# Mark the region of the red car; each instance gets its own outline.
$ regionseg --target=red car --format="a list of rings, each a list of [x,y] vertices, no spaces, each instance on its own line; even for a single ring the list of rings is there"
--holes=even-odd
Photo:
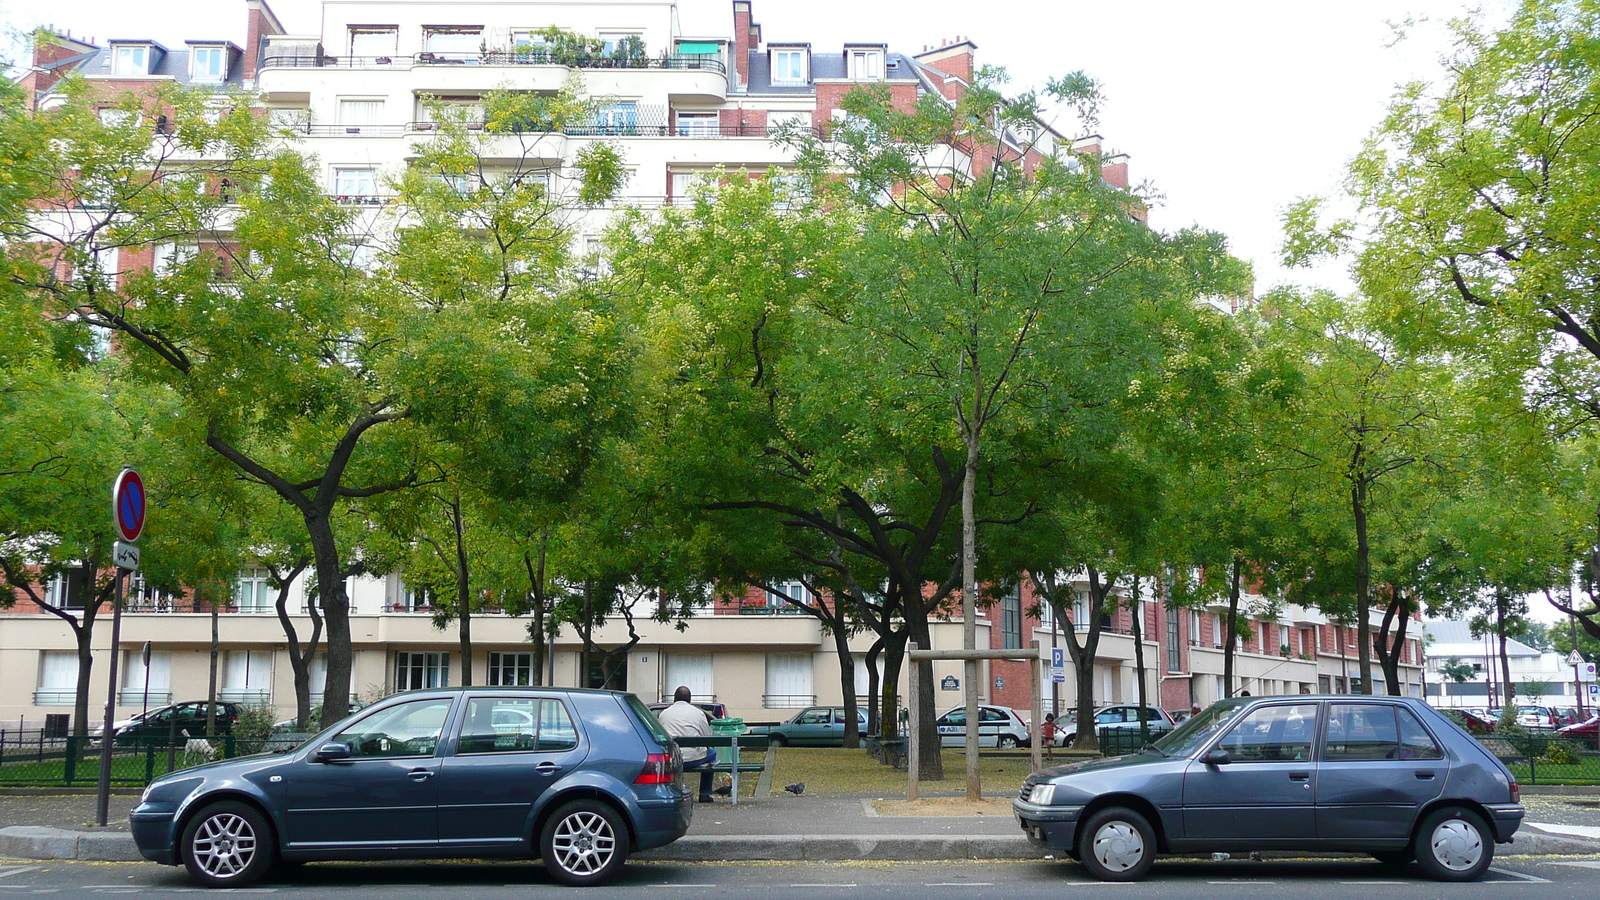
[[[1568,738],[1586,738],[1594,741],[1600,732],[1600,715],[1596,715],[1583,722],[1562,727],[1557,730],[1556,734],[1561,737]]]

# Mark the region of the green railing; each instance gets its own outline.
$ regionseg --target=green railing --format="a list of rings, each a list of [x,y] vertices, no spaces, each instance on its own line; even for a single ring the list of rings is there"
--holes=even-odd
[[[1109,728],[1103,727],[1097,730],[1102,756],[1119,756],[1137,753],[1147,742],[1152,741],[1172,730],[1171,727],[1151,725],[1148,730],[1148,737],[1144,737],[1138,727]]]
[[[98,784],[102,751],[99,739],[70,737],[0,742],[0,786],[93,786]],[[211,738],[185,739],[170,744],[166,739],[127,739],[117,742],[112,749],[111,783],[120,786],[140,786],[170,772],[269,748],[260,741],[238,741],[231,735],[219,735]]]
[[[1493,734],[1476,736],[1486,748],[1508,766],[1520,784],[1600,784],[1600,752],[1593,739],[1575,739],[1558,737],[1552,734],[1530,733],[1523,735],[1498,736]]]

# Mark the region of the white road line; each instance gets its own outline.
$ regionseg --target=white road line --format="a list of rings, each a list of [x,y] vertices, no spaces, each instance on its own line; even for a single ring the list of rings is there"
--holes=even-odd
[[[39,870],[40,866],[23,866],[25,867],[10,868],[0,872],[0,878],[9,877],[13,875],[21,874],[26,872]]]
[[[994,886],[994,883],[972,882],[946,882],[944,883],[925,883],[924,886],[929,887],[965,887],[988,886]]]
[[[788,885],[792,888],[855,888],[859,886],[854,883],[801,883]]]
[[[682,888],[711,888],[719,886],[714,884],[685,884],[671,883],[669,884],[661,884],[653,886],[655,887]]]
[[[1105,887],[1126,886],[1135,884],[1138,882],[1110,882],[1088,881],[1063,881],[1056,883],[1063,886],[1074,887]]]
[[[1367,881],[1342,881],[1338,883],[1348,885],[1400,885],[1409,884],[1412,882],[1400,881],[1369,880]]]
[[[1528,883],[1551,883],[1550,880],[1535,876],[1491,866],[1488,871],[1507,876],[1516,878]]]
[[[1235,879],[1233,880],[1223,880],[1209,881],[1208,883],[1214,885],[1276,885],[1275,881],[1266,881],[1251,879]]]
[[[1551,864],[1563,866],[1593,869],[1600,869],[1600,861],[1588,860],[1583,861],[1555,861]]]

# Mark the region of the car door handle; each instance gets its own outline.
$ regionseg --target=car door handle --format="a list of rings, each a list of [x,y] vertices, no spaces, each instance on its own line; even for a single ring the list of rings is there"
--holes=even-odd
[[[1289,779],[1295,781],[1307,781],[1309,778],[1310,772],[1290,772],[1288,775]]]
[[[1414,776],[1419,780],[1434,780],[1436,773],[1429,771],[1415,771]]]
[[[547,761],[539,762],[535,767],[535,771],[541,775],[552,775],[560,771],[561,766],[553,762]]]
[[[407,772],[407,777],[414,781],[419,783],[424,782],[435,773],[430,769],[422,768],[417,768]]]

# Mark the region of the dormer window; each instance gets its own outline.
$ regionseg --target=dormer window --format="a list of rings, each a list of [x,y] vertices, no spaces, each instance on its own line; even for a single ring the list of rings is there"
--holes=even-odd
[[[226,79],[228,68],[228,49],[224,44],[215,46],[196,46],[191,49],[191,67],[190,76],[192,81],[206,83],[220,83]]]
[[[374,59],[385,57],[393,57],[397,52],[398,29],[394,26],[350,27],[350,55],[357,58]]]
[[[809,53],[807,47],[770,47],[772,83],[776,85],[803,85],[809,81]]]
[[[424,28],[424,51],[441,55],[448,59],[475,60],[483,42],[483,28],[475,26],[443,26]]]
[[[113,74],[119,76],[150,75],[151,49],[149,45],[136,44],[115,46],[113,61]]]
[[[885,52],[882,47],[848,47],[846,53],[849,79],[859,81],[879,81],[884,79],[884,66]]]

